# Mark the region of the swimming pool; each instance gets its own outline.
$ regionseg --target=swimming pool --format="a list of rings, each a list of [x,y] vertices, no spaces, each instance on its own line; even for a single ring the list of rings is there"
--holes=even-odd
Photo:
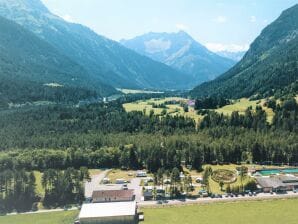
[[[288,174],[298,174],[298,168],[286,168],[284,169],[272,169],[258,170],[257,172],[264,176],[274,175],[277,174],[283,173]]]

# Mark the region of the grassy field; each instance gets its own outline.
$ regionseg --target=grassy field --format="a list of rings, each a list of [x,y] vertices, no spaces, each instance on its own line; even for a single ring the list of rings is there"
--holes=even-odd
[[[283,223],[292,224],[296,224],[298,219],[297,207],[298,205],[298,199],[289,199],[285,200],[259,201],[234,202],[224,203],[217,203],[202,205],[203,204],[156,208],[145,208],[141,210],[144,211],[145,219],[144,224],[192,224],[196,223],[211,224],[217,224],[221,223],[226,224],[263,224],[267,223],[274,224],[279,224]],[[37,214],[6,216],[0,217],[0,223],[3,224],[72,224],[78,214],[78,211],[65,211],[61,212],[57,212]]]
[[[107,176],[113,184],[115,183],[117,179],[123,179],[127,181],[129,181],[135,176],[135,172],[137,171],[124,170],[118,169],[114,169],[110,171]]]
[[[99,169],[89,169],[90,176],[95,175],[97,175],[103,172],[103,170]]]
[[[209,224],[217,224],[221,223],[226,224],[263,224],[267,223],[272,224],[282,224],[280,223],[295,224],[298,222],[298,215],[297,211],[298,201],[296,198],[291,200],[261,201],[260,201],[225,203],[202,205],[191,205],[179,207],[159,208],[153,208],[143,209],[145,217],[145,221],[144,224],[156,224],[160,223],[165,224],[192,224],[196,223]]]
[[[254,110],[258,105],[263,107],[263,110],[265,110],[267,114],[268,118],[268,121],[271,122],[273,118],[274,114],[273,110],[264,106],[264,100],[254,101],[250,101],[250,100],[246,98],[242,98],[233,102],[233,104],[224,106],[224,107],[214,110],[218,112],[218,113],[222,113],[225,115],[232,115],[230,114],[234,111],[238,111],[243,114],[248,107],[252,107]]]
[[[189,112],[184,112],[184,110],[179,103],[180,102],[187,103],[188,99],[176,97],[169,97],[161,99],[156,99],[142,100],[130,103],[125,104],[123,105],[125,109],[127,112],[136,111],[142,111],[146,110],[146,114],[149,115],[150,111],[153,110],[155,115],[160,115],[164,109],[160,108],[152,108],[152,104],[161,104],[167,101],[177,101],[177,104],[170,105],[166,105],[167,107],[166,112],[167,110],[167,114],[169,114],[173,116],[178,115],[192,118],[197,121],[201,119],[202,117],[201,115],[197,115],[193,108],[189,108]]]
[[[64,211],[62,212],[41,213],[39,214],[30,214],[18,215],[6,216],[0,217],[0,223],[3,224],[72,224],[77,216],[78,216],[79,211]]]
[[[130,103],[124,104],[124,107],[127,112],[136,111],[145,111],[148,116],[152,109],[156,115],[160,115],[164,109],[160,108],[152,108],[153,103],[157,104],[161,104],[167,101],[174,101],[187,103],[188,99],[176,97],[169,97],[162,99],[156,99],[142,100]],[[248,107],[256,108],[257,105],[262,106],[266,112],[268,117],[268,121],[271,122],[275,113],[269,108],[263,106],[265,100],[255,101],[250,101],[246,98],[242,98],[233,102],[233,104],[225,106],[221,108],[214,110],[219,113],[223,113],[225,115],[230,115],[234,111],[238,111],[243,114]],[[178,115],[193,118],[197,123],[202,119],[202,115],[197,115],[196,111],[191,107],[189,107],[189,112],[184,112],[183,108],[178,103],[173,105],[167,105],[167,110],[166,108],[167,113],[173,116]]]

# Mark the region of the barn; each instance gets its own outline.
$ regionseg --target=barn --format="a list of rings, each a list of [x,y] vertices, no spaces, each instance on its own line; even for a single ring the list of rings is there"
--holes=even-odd
[[[120,202],[100,203],[96,203],[84,204],[81,209],[79,216],[79,223],[82,224],[138,224],[137,206],[135,201],[130,202]]]

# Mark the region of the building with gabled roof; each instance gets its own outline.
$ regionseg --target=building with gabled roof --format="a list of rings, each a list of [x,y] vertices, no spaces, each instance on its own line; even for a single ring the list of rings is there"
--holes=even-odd
[[[134,201],[135,197],[134,192],[135,191],[131,189],[125,190],[116,190],[112,189],[114,190],[97,190],[93,191],[92,196],[92,202],[95,203],[115,202],[121,202],[130,201]]]

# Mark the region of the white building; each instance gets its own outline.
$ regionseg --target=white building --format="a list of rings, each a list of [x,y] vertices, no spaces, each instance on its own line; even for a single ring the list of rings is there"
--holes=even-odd
[[[147,177],[147,172],[142,170],[140,170],[136,172],[136,177]]]
[[[79,223],[82,224],[134,224],[138,223],[137,206],[136,201],[130,202],[119,202],[103,203],[99,203],[83,204],[81,211],[79,215]]]

